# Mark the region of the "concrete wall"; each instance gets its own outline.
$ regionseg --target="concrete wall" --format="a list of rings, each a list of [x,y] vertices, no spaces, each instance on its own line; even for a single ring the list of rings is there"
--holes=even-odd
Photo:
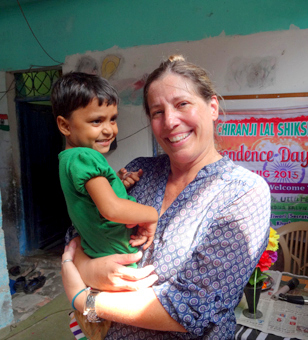
[[[0,329],[10,324],[13,320],[12,303],[10,291],[9,286],[9,280],[8,276],[6,258],[5,254],[5,250],[4,235],[2,227],[2,213],[1,206],[2,208],[1,195],[1,190],[0,193],[0,255],[1,253],[0,260],[0,308],[1,312],[0,323]]]
[[[82,0],[20,0],[25,15],[34,33],[49,56],[42,49],[32,34],[16,2],[11,0],[11,7],[0,8],[0,44],[1,48],[0,61],[0,70],[11,70],[26,69],[33,65],[41,65],[46,66],[64,62],[65,56],[88,51],[102,51],[115,46],[122,48],[145,45],[152,45],[180,41],[194,41],[212,37],[216,37],[223,33],[228,36],[247,35],[262,32],[288,30],[291,24],[301,29],[308,28],[307,14],[308,10],[308,2],[304,0],[293,0],[291,5],[289,0],[274,1],[262,0],[195,0],[191,1],[183,0],[142,0],[119,0],[115,1],[99,0],[86,1]]]
[[[20,256],[19,242],[18,239],[20,227],[20,220],[18,217],[18,212],[20,208],[18,203],[20,187],[19,180],[19,165],[18,158],[17,137],[16,116],[13,110],[13,114],[9,114],[9,102],[15,111],[15,106],[13,100],[7,100],[10,98],[14,97],[14,85],[10,91],[6,95],[2,95],[2,99],[0,101],[0,117],[5,118],[0,127],[0,190],[2,194],[3,227],[5,234],[5,239],[7,254],[12,263],[18,263]],[[0,72],[0,93],[5,93],[7,89],[6,82],[5,72]],[[0,257],[3,255],[0,252]]]
[[[303,62],[303,56],[308,55],[308,29],[303,30],[292,28],[286,31],[266,32],[243,36],[222,36],[204,39],[197,41],[167,43],[156,45],[131,47],[125,49],[114,47],[101,52],[96,51],[68,56],[63,67],[63,72],[75,70],[83,58],[91,58],[99,72],[105,72],[104,65],[108,62],[114,65],[114,72],[108,80],[119,90],[121,101],[119,108],[119,120],[118,148],[107,156],[108,161],[115,169],[119,169],[132,159],[141,155],[150,157],[153,153],[150,127],[144,129],[149,123],[142,109],[142,90],[135,85],[141,83],[145,76],[158,66],[162,59],[174,53],[181,53],[189,60],[207,69],[218,91],[222,95],[258,94],[275,93],[306,92],[308,87],[308,63]],[[290,107],[308,105],[308,100],[304,98],[291,99],[261,100],[240,101],[236,100],[221,103],[224,108],[231,109],[240,109],[244,108],[257,109],[273,107]]]

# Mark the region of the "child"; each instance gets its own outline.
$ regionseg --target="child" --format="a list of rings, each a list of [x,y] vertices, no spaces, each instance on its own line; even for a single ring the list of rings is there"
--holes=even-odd
[[[128,196],[125,187],[113,169],[108,164],[103,154],[107,153],[118,132],[117,122],[118,112],[117,108],[118,96],[116,91],[107,80],[97,76],[78,72],[65,75],[54,84],[51,97],[52,106],[59,130],[65,136],[66,142],[65,150],[59,154],[59,169],[61,186],[66,200],[68,212],[74,226],[77,230],[81,237],[81,243],[85,253],[93,258],[114,254],[135,253],[139,250],[135,247],[145,243],[143,249],[148,248],[153,240],[158,219],[158,214],[155,208],[137,203],[133,197]],[[137,234],[133,236],[133,227],[138,224]]]

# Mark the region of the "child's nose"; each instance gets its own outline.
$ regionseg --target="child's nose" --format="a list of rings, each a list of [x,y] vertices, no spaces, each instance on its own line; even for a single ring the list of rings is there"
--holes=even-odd
[[[108,135],[113,133],[112,126],[109,124],[105,124],[103,127],[102,131],[104,134],[108,134]]]

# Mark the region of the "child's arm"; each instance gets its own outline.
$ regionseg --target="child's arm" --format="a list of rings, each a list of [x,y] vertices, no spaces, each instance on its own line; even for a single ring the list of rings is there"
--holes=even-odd
[[[158,219],[158,214],[155,208],[120,198],[115,194],[107,179],[104,177],[100,176],[90,179],[85,185],[85,187],[102,216],[111,221],[126,224],[134,225],[139,224],[141,228],[140,233],[138,230],[138,236],[142,236],[143,238],[138,237],[139,241],[137,240],[133,242],[134,246],[144,243],[146,237],[148,241],[145,246],[146,248],[152,243],[154,236]]]

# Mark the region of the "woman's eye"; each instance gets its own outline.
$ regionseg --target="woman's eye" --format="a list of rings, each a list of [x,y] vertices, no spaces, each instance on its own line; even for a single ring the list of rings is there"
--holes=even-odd
[[[153,117],[157,116],[162,113],[162,110],[157,110],[159,111],[155,111],[150,114],[151,118],[155,118]]]
[[[185,102],[182,102],[178,105],[181,107],[183,107],[187,105],[189,103]]]

